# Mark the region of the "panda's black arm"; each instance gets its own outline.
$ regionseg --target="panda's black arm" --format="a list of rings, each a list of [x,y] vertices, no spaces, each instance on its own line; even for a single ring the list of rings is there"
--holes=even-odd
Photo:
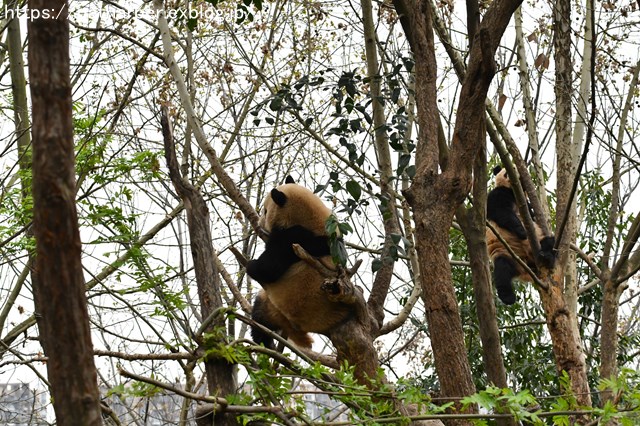
[[[275,228],[271,230],[269,237],[266,243],[265,250],[257,259],[249,261],[247,265],[247,273],[255,280],[264,285],[278,281],[287,271],[291,266],[300,260],[295,254],[292,247],[293,244],[299,244],[310,254],[317,257],[329,255],[330,251],[327,237],[314,235],[311,231],[301,226],[297,225],[289,228]]]
[[[278,261],[278,259],[271,256],[266,251],[257,259],[255,259],[248,262],[246,268],[247,274],[253,279],[257,281],[262,285],[268,284],[276,282],[285,274],[289,267],[285,262]]]
[[[271,230],[265,246],[265,250],[258,258],[248,262],[246,269],[249,276],[261,284],[266,284],[276,282],[286,273],[290,266],[299,260],[293,251],[291,240],[291,233],[284,229],[276,228]]]
[[[515,235],[522,240],[527,239],[527,233],[521,221],[516,213],[516,201],[512,189],[504,187],[498,187],[489,192],[487,199],[487,219],[494,222],[500,227]]]
[[[294,244],[298,244],[304,248],[311,256],[318,257],[330,255],[329,238],[325,235],[316,235],[308,229],[300,225],[296,225],[288,228],[282,228],[273,230],[275,240],[274,243],[279,250],[282,247],[290,247]],[[296,255],[295,259],[299,260]]]

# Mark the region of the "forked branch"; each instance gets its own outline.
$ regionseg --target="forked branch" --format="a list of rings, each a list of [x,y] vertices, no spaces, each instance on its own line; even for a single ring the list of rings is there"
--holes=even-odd
[[[363,260],[358,260],[352,268],[334,267],[327,264],[320,259],[312,256],[299,244],[293,244],[294,253],[301,259],[321,274],[325,279],[321,289],[326,292],[328,299],[334,302],[340,302],[348,304],[355,305],[358,312],[360,308],[366,309],[366,303],[364,299],[362,291],[351,283],[350,279],[356,273]]]

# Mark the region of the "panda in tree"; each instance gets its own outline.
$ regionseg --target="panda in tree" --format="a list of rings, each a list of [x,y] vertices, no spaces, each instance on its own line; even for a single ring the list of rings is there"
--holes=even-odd
[[[296,183],[289,175],[284,184],[271,190],[264,202],[259,225],[269,233],[263,253],[256,259],[249,261],[247,265],[247,274],[262,286],[253,303],[252,319],[292,340],[298,346],[310,349],[313,341],[308,332],[326,334],[352,315],[352,306],[341,302],[330,301],[322,287],[325,278],[319,272],[297,256],[291,245],[298,244],[310,254],[328,266],[333,266],[330,251],[329,238],[325,230],[325,223],[332,212],[317,195]],[[253,341],[273,349],[273,338],[255,326],[252,330]]]
[[[508,176],[505,170],[498,166],[493,171],[495,178],[495,187],[489,193],[487,199],[487,220],[495,228],[517,256],[524,261],[533,272],[537,273],[536,259],[543,266],[550,269],[554,267],[556,257],[554,249],[555,236],[544,236],[538,224],[534,222],[536,236],[540,245],[540,250],[536,257],[533,253],[518,210],[514,193]],[[512,283],[513,279],[531,282],[532,278],[524,269],[511,255],[507,249],[488,226],[486,232],[487,249],[494,266],[493,278],[499,298],[505,305],[513,305],[517,300]]]

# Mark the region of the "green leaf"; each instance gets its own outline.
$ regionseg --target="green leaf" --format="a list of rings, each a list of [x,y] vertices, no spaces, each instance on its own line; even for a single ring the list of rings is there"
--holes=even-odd
[[[335,264],[345,266],[347,262],[347,255],[346,248],[342,239],[335,238],[337,239],[332,240],[330,248],[332,259]]]
[[[383,265],[383,261],[379,258],[377,258],[372,261],[371,268],[374,273],[381,269]]]
[[[282,108],[283,100],[281,97],[277,97],[273,99],[272,99],[269,105],[269,108],[273,111],[280,111]]]
[[[362,190],[358,182],[357,182],[353,180],[349,180],[346,184],[346,188],[350,195],[357,201],[361,198]]]
[[[467,397],[466,397],[461,400],[462,403],[465,407],[471,405],[478,405],[483,408],[487,410],[491,410],[496,407],[497,403],[497,398],[493,395],[485,391],[483,391]]]

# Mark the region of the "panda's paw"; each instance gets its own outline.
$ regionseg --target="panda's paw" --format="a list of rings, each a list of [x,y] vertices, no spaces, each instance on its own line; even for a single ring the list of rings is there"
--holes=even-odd
[[[268,334],[256,327],[251,329],[252,338],[255,343],[259,345],[263,345],[267,349],[275,350],[276,349],[273,338]]]
[[[540,244],[542,252],[543,251],[552,252],[555,244],[555,237],[553,236],[546,236],[540,240]]]
[[[540,242],[540,251],[538,254],[538,262],[543,266],[551,270],[555,265],[556,256],[556,252],[554,249],[555,241],[555,237],[551,236],[543,238]]]

